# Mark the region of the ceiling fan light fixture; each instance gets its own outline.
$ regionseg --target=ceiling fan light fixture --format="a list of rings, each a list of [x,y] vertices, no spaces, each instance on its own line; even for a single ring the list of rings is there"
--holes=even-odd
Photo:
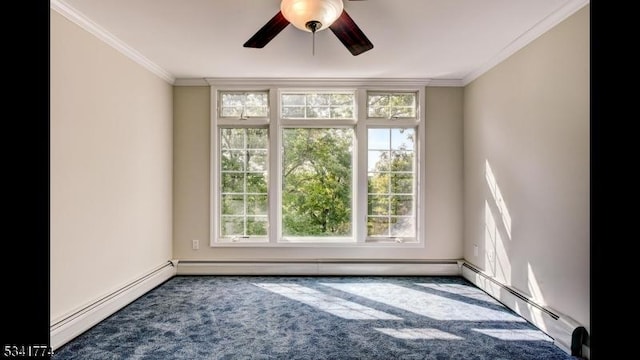
[[[315,31],[319,31],[327,28],[333,24],[342,14],[344,7],[342,0],[282,0],[281,5],[281,12],[286,19],[297,28],[308,32],[312,32],[311,28],[307,24],[311,22],[317,22],[321,25],[315,27]]]

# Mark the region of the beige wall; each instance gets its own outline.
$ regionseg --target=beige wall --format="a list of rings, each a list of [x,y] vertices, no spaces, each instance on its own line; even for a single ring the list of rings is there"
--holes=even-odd
[[[464,92],[464,200],[465,209],[464,257],[501,280],[589,327],[590,294],[589,281],[590,262],[589,201],[590,189],[589,140],[590,122],[589,6],[588,5],[467,86]],[[487,168],[494,174],[495,181],[487,181]],[[499,188],[498,195],[494,196],[489,187]],[[478,246],[478,256],[474,255],[474,244]]]
[[[172,87],[114,49],[52,10],[50,16],[50,216],[50,292],[51,320],[56,319],[135,279],[171,259],[172,209]]]
[[[251,259],[342,259],[358,258],[381,259],[462,259],[462,88],[426,88],[426,154],[427,164],[426,195],[427,199],[426,218],[426,246],[422,248],[319,248],[299,247],[277,248],[209,248],[210,209],[210,89],[206,87],[174,87],[174,239],[173,245],[174,257],[181,260]],[[200,240],[200,250],[192,250],[191,246],[194,239]]]

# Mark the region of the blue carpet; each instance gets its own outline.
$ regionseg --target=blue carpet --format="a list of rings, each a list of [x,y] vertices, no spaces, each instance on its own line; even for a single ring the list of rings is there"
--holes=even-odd
[[[146,294],[60,348],[52,359],[372,359],[469,359],[473,360],[522,359],[574,359],[557,347],[548,336],[462,278],[458,277],[285,277],[255,276],[176,276]]]

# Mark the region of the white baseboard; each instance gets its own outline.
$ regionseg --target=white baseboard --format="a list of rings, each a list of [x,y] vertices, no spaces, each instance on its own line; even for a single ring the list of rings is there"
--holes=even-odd
[[[131,282],[108,295],[95,300],[90,304],[55,322],[50,325],[50,345],[54,351],[74,338],[130,303],[147,292],[169,279],[176,274],[176,269],[175,262],[171,261],[159,267]]]
[[[556,345],[568,354],[571,354],[571,349],[572,337],[574,330],[582,325],[573,319],[559,312],[544,306],[539,305],[520,292],[499,282],[472,265],[465,262],[462,265],[462,276],[506,306],[533,324],[552,338],[553,338]],[[589,350],[588,346],[582,345],[582,356],[589,359]]]
[[[460,276],[460,267],[457,260],[431,261],[382,261],[376,260],[342,261],[304,260],[302,261],[179,261],[177,267],[177,275],[296,275],[301,276],[328,275],[397,276]]]

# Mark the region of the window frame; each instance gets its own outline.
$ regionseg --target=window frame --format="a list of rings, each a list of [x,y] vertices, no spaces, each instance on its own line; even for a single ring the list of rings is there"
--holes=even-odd
[[[269,136],[269,129],[262,126],[239,126],[219,125],[215,134],[218,145],[217,150],[216,163],[214,172],[217,174],[217,184],[215,184],[216,194],[216,206],[215,211],[217,214],[216,218],[218,223],[215,234],[220,243],[265,243],[269,242],[270,236],[269,229],[269,225],[271,221],[270,210],[270,206],[269,187],[267,189],[267,236],[262,236],[237,237],[237,236],[226,237],[221,234],[221,219],[225,216],[222,209],[223,204],[222,183],[221,177],[222,173],[222,162],[220,161],[222,149],[221,146],[220,134],[222,129],[267,129],[267,139],[268,147],[270,147]],[[268,148],[267,155],[267,187],[269,186],[269,170],[270,154]],[[248,214],[244,213],[243,216],[246,220]],[[247,196],[246,191],[242,195]],[[247,175],[246,168],[244,174]],[[246,202],[244,205],[246,211]]]
[[[426,206],[425,181],[425,142],[426,138],[425,123],[425,88],[428,83],[421,81],[363,80],[307,79],[294,80],[260,79],[218,79],[210,82],[211,97],[210,188],[210,247],[219,247],[400,247],[405,248],[425,246],[425,210]],[[280,190],[282,186],[281,170],[282,160],[280,152],[282,128],[294,128],[298,127],[322,128],[345,127],[354,129],[352,189],[352,241],[300,239],[293,241],[283,241],[281,228],[282,214]],[[219,194],[220,190],[219,131],[221,127],[230,128],[239,127],[264,128],[268,130],[268,210],[267,217],[268,225],[266,242],[242,241],[219,241],[219,221],[221,213]],[[367,136],[369,128],[415,128],[416,135],[415,152],[415,242],[387,241],[367,236],[368,196]],[[354,119],[282,119],[281,114],[281,93],[298,93],[307,91],[320,93],[333,91],[340,92],[353,91],[355,96]],[[267,91],[269,100],[268,118],[241,119],[223,118],[219,116],[219,92],[236,92]],[[416,93],[416,118],[399,118],[385,119],[368,117],[368,93],[404,93]]]
[[[374,90],[367,92],[367,119],[378,119],[393,120],[404,119],[415,120],[420,118],[419,110],[419,105],[418,92],[410,90],[408,91],[380,91]],[[414,94],[416,97],[416,113],[414,117],[408,116],[392,116],[387,118],[379,116],[369,116],[369,110],[368,105],[369,95],[386,95],[390,96],[403,95],[407,94]]]

